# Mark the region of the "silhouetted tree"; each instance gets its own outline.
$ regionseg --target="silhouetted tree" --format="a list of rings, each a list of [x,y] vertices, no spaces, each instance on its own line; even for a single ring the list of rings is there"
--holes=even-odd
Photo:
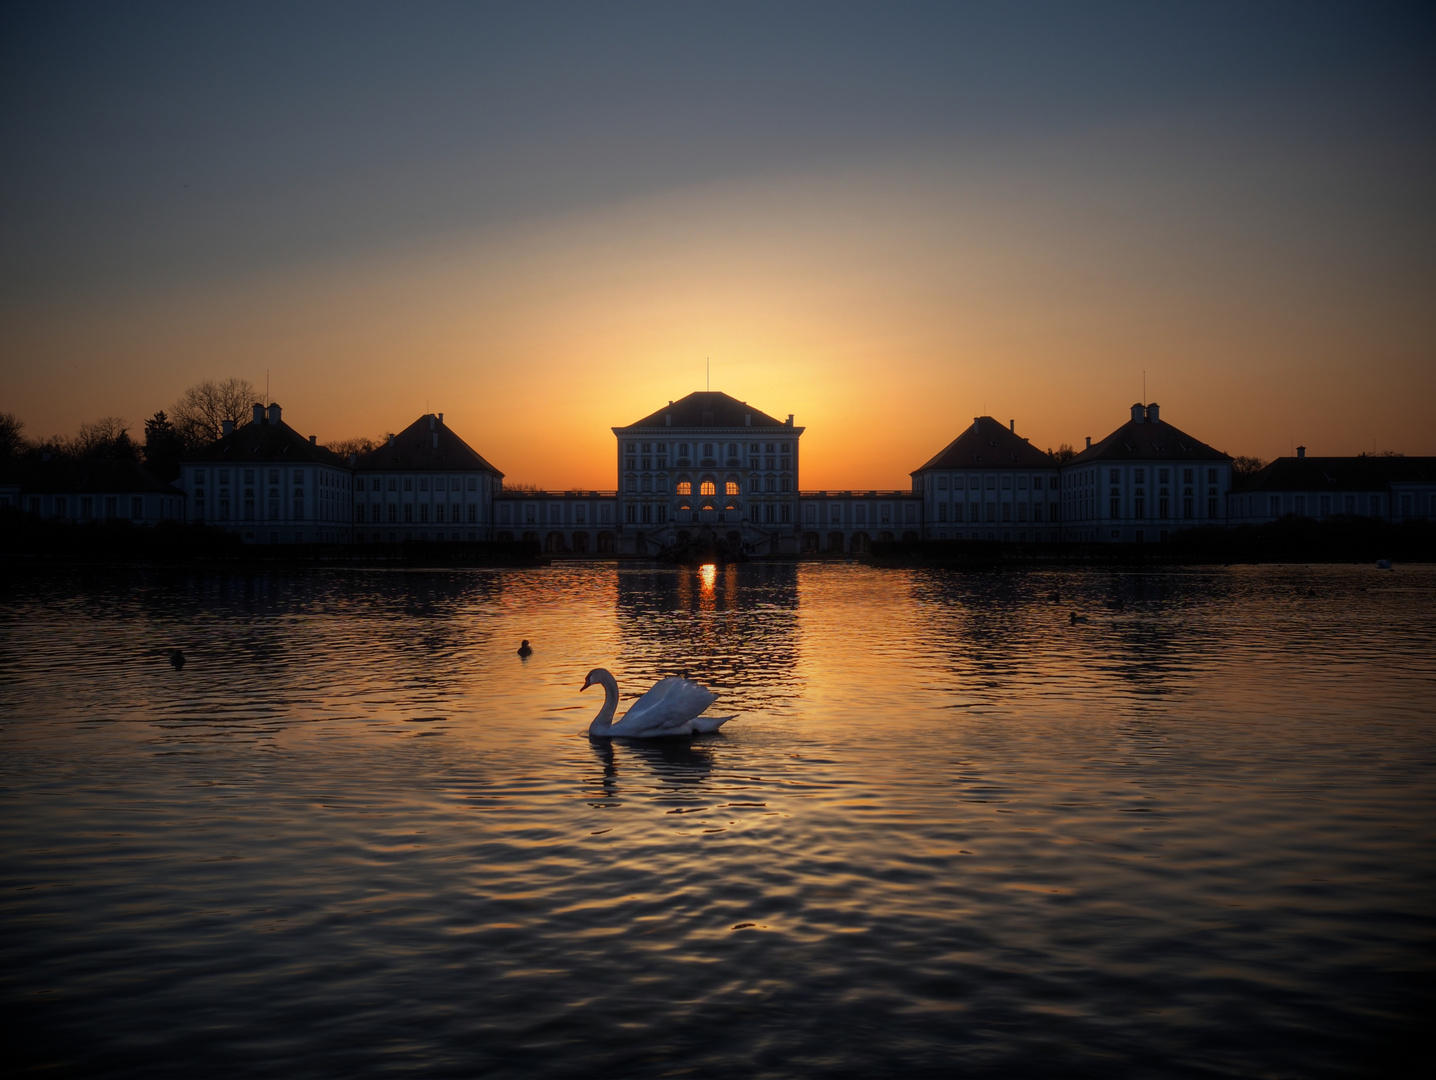
[[[373,450],[382,444],[381,440],[377,440],[366,437],[355,437],[330,442],[326,445],[329,450],[341,455],[358,454],[363,454]]]
[[[1269,464],[1264,460],[1255,456],[1238,456],[1233,459],[1232,466],[1232,480],[1244,479],[1258,472]]]
[[[1071,460],[1076,456],[1076,452],[1070,444],[1062,443],[1055,452],[1049,449],[1048,453],[1055,458],[1059,464],[1065,463]]]
[[[187,389],[174,404],[171,410],[173,427],[186,450],[198,449],[220,438],[223,433],[223,421],[230,420],[237,426],[249,420],[255,399],[255,389],[247,379],[231,378],[221,382],[205,380]]]
[[[145,421],[144,457],[146,466],[161,479],[172,481],[179,477],[179,464],[185,448],[180,438],[164,411],[160,410],[151,418]]]
[[[77,435],[66,447],[69,456],[84,459],[138,460],[137,448],[128,433],[128,422],[119,417],[109,416],[90,423],[82,423]]]
[[[0,459],[9,458],[19,456],[25,446],[23,435],[24,422],[13,413],[5,412],[0,414]]]

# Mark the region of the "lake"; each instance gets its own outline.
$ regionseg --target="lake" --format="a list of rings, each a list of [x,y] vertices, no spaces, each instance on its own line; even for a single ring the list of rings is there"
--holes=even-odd
[[[0,581],[0,992],[10,1073],[56,1076],[515,1077],[783,1076],[1304,1077],[1394,1074],[1428,1060],[1436,938],[1436,567],[1317,566],[967,572],[806,563],[687,569],[577,562],[513,571],[95,569],[6,571]],[[643,743],[589,739],[602,691],[577,692],[591,667],[612,668],[626,703],[663,675],[688,674],[721,694],[713,713],[738,715],[716,735]]]

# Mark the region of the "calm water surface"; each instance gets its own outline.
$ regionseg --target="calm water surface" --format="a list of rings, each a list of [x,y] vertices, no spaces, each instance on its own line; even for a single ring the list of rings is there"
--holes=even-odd
[[[50,1075],[169,1076],[1291,1076],[1389,1075],[1418,1067],[1436,970],[1436,568],[1258,567],[1139,573],[881,571],[846,565],[774,565],[695,571],[592,564],[506,572],[305,571],[264,573],[128,570],[10,573],[0,579],[0,1006],[9,1071]],[[714,736],[652,744],[590,741],[585,728],[602,699],[576,693],[587,669],[610,666],[629,698],[663,675],[687,673],[716,689],[736,719]],[[178,673],[165,660],[174,645],[190,658]]]

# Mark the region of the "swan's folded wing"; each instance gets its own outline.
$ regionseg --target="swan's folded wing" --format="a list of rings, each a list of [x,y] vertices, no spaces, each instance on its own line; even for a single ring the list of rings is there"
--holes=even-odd
[[[662,680],[636,701],[623,718],[622,723],[627,727],[650,729],[679,728],[704,711],[717,699],[715,695],[700,685],[687,679],[670,677]]]

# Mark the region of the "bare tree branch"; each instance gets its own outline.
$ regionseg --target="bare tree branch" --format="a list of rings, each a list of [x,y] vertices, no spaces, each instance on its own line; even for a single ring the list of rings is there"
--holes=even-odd
[[[237,426],[250,419],[252,406],[255,401],[255,389],[247,379],[230,378],[222,382],[205,380],[187,389],[176,402],[170,411],[174,428],[188,449],[196,449],[220,438],[223,433],[223,421],[230,420]]]

